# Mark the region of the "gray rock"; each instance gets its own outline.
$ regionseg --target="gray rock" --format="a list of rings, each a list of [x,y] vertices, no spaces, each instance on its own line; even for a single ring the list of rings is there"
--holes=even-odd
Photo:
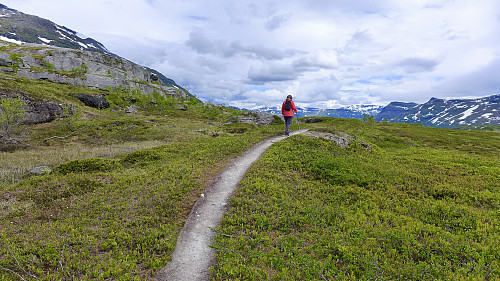
[[[249,111],[247,115],[242,115],[234,116],[225,121],[227,122],[225,123],[245,123],[252,124],[256,126],[261,126],[270,125],[276,118],[274,114],[267,113],[263,112],[257,112]]]
[[[20,68],[15,75],[31,79],[47,80],[52,82],[92,88],[104,89],[124,87],[130,89],[139,90],[143,93],[147,94],[151,94],[155,91],[166,96],[182,97],[186,99],[187,95],[182,89],[175,86],[168,87],[163,84],[158,77],[149,70],[141,66],[126,60],[101,53],[85,51],[34,44],[26,44],[21,47],[13,49],[9,52],[21,54],[20,61],[13,61],[8,53],[0,53],[0,66],[11,67],[16,63]]]
[[[256,118],[257,124],[262,126],[265,125],[270,125],[275,119],[275,115],[273,114],[262,112],[257,112],[256,115],[257,115]]]
[[[177,110],[186,111],[187,111],[188,108],[185,106],[181,104],[177,104],[176,107]]]
[[[340,147],[345,148],[349,147],[353,142],[357,142],[364,148],[369,151],[372,151],[372,146],[363,141],[359,140],[357,137],[353,137],[345,133],[341,133],[337,134],[327,133],[313,131],[309,131],[303,134],[319,138],[323,138],[329,140],[330,140]]]
[[[40,167],[36,167],[30,171],[31,174],[36,175],[42,175],[49,174],[53,171],[48,167],[46,166],[38,166]]]
[[[21,94],[12,92],[8,94],[0,92],[0,100],[4,99],[19,98],[24,104],[25,113],[24,118],[22,124],[27,125],[45,123],[53,121],[64,116],[64,111],[63,107],[59,104],[54,102],[49,101],[41,102],[36,102],[29,99]]]
[[[255,125],[256,124],[257,118],[254,116],[250,115],[246,115],[244,116],[237,116],[236,121],[237,122],[242,123],[246,123]]]
[[[316,123],[323,122],[323,120],[322,119],[314,118],[307,118],[306,120],[305,118],[305,123]]]
[[[24,118],[23,124],[34,124],[45,123],[53,121],[64,116],[64,111],[62,106],[54,102],[39,102],[25,101],[25,110],[26,110]]]
[[[138,107],[136,105],[132,105],[128,107],[126,113],[127,114],[138,114],[139,112]]]
[[[82,94],[78,94],[78,99],[83,102],[86,106],[89,106],[94,108],[101,109],[109,108],[110,106],[109,102],[105,100],[104,96],[102,95],[94,95]]]

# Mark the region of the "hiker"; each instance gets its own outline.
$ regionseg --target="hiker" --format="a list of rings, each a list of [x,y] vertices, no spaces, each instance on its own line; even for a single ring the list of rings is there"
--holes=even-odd
[[[293,101],[292,100],[292,96],[288,95],[285,101],[283,102],[282,107],[282,115],[284,116],[286,128],[285,129],[285,135],[289,137],[289,130],[294,116],[294,112],[297,113],[297,110],[295,105]]]

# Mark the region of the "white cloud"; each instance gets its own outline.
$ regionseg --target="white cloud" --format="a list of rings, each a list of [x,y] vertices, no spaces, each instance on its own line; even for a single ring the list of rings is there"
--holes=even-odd
[[[133,61],[155,68],[203,99],[249,107],[279,103],[287,94],[292,93],[297,104],[333,107],[358,103],[368,104],[372,103],[383,104],[394,100],[424,102],[431,97],[480,96],[499,93],[498,73],[500,68],[500,38],[497,33],[500,28],[500,2],[496,0],[383,0],[379,1],[347,0],[330,1],[326,0],[244,0],[240,1],[164,0],[70,0],[66,1],[48,0],[4,0],[3,4],[23,12],[43,17],[98,40],[110,50]]]
[[[297,60],[293,63],[294,67],[299,68],[304,68],[308,69],[313,68],[328,68],[333,69],[338,67],[338,63],[337,52],[334,50],[327,50],[323,49],[315,52],[316,53],[309,54],[303,58]]]

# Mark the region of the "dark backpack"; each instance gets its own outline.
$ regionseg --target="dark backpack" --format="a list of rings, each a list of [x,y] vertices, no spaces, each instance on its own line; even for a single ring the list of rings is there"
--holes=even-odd
[[[291,102],[290,100],[286,100],[284,107],[285,112],[286,111],[290,111],[291,109]]]

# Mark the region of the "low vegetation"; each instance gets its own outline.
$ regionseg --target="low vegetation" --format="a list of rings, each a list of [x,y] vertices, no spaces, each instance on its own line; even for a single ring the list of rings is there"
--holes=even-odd
[[[274,145],[249,171],[231,201],[231,207],[217,230],[219,234],[213,247],[217,250],[217,264],[212,270],[213,280],[498,280],[500,275],[500,139],[499,133],[428,128],[406,124],[364,123],[358,120],[325,119],[315,130],[334,133],[345,132],[371,144],[374,149],[370,152],[354,141],[348,148],[341,148],[324,139],[305,136],[294,136]]]
[[[327,140],[310,136],[294,136],[273,145],[249,171],[231,201],[231,207],[221,223],[213,248],[217,249],[216,265],[212,268],[212,279],[217,280],[430,280],[438,279],[497,280],[499,275],[500,208],[500,134],[493,132],[435,129],[406,124],[391,124],[345,119],[323,118],[324,122],[306,125],[312,130],[324,133],[349,134],[355,140],[348,148],[341,148]],[[94,90],[2,75],[0,83],[4,92],[22,94],[38,100],[54,100],[72,109],[66,116],[48,124],[42,124],[21,128],[28,133],[26,141],[12,145],[1,144],[0,160],[0,280],[150,280],[170,259],[179,232],[194,202],[230,161],[261,140],[283,132],[283,124],[257,127],[247,124],[224,124],[236,111],[226,107],[199,103],[195,98],[182,100],[124,90]],[[109,109],[99,110],[86,107],[76,98],[79,93],[105,95],[112,105]],[[50,175],[30,176],[29,169],[44,164],[54,170]],[[126,114],[126,108],[133,105],[138,109],[138,114]],[[372,146],[372,151],[366,150],[361,141]]]
[[[0,280],[110,280],[147,280],[170,259],[180,229],[194,202],[228,162],[257,142],[281,131],[281,126],[255,127],[244,124],[222,124],[237,111],[227,107],[203,105],[195,99],[181,100],[154,95],[148,96],[135,91],[129,92],[123,89],[102,91],[12,77],[0,80],[4,92],[20,94],[42,100],[44,96],[73,108],[73,114],[50,123],[21,127],[29,133],[25,142],[13,144],[1,143],[0,165]],[[112,107],[106,110],[98,110],[83,106],[75,96],[79,93],[108,95]],[[54,170],[50,175],[33,176],[28,173],[34,166],[46,165]],[[137,106],[138,114],[126,114],[126,108],[131,105]],[[187,110],[177,110],[179,103]]]

